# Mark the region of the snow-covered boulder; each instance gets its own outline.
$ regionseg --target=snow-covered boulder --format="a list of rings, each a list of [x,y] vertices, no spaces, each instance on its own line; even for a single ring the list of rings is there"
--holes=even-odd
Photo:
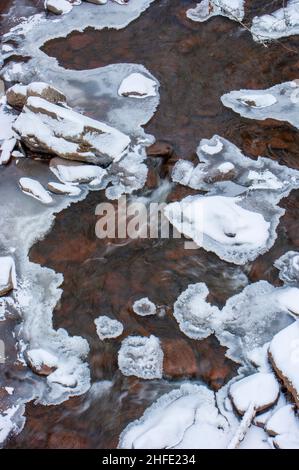
[[[59,15],[68,13],[72,10],[73,6],[68,0],[45,0],[44,5],[46,10],[50,11],[52,13]]]
[[[146,297],[137,300],[134,302],[132,307],[134,312],[135,313],[140,316],[142,316],[155,315],[157,312],[156,305],[152,302]]]
[[[244,17],[244,8],[245,0],[203,0],[196,4],[198,5],[194,8],[187,10],[187,17],[193,21],[198,22],[203,22],[211,18],[211,17],[219,15],[224,16],[236,21],[241,21]]]
[[[159,339],[152,335],[150,337],[130,336],[123,340],[121,347],[118,354],[118,364],[121,371],[124,375],[129,376],[133,375],[145,379],[153,379],[162,377],[163,367],[163,352],[160,345]]]
[[[98,335],[101,340],[116,338],[122,334],[124,329],[122,323],[114,319],[112,319],[107,316],[100,316],[94,320],[94,322],[96,326],[96,330]]]
[[[46,189],[42,186],[40,182],[31,178],[26,177],[22,177],[19,181],[19,185],[22,191],[26,194],[36,199],[45,204],[49,204],[53,202],[53,200],[51,196]]]
[[[121,159],[130,143],[130,138],[126,135],[116,129],[105,124],[82,115],[70,109],[56,105],[42,98],[34,96],[30,96],[27,100],[22,112],[14,123],[13,128],[20,138],[27,146],[33,150],[54,155],[71,160],[75,160],[100,164],[105,164]]]
[[[14,259],[10,256],[1,256],[0,259],[0,296],[2,296],[6,294],[17,287],[16,275],[15,264]]]
[[[299,366],[299,321],[296,321],[275,335],[269,346],[269,357],[275,371],[286,387],[292,395],[299,409],[299,372],[298,374]]]
[[[286,404],[288,405],[283,406],[274,412],[266,422],[265,425],[265,429],[270,436],[276,436],[286,434],[293,434],[294,438],[296,435],[299,444],[299,418],[295,415],[294,406],[290,404]]]
[[[122,82],[117,93],[121,96],[140,99],[152,96],[156,96],[156,89],[157,85],[155,81],[151,79],[140,73],[133,73],[125,78]]]
[[[51,85],[43,82],[33,82],[28,85],[24,85],[16,84],[9,88],[6,92],[6,96],[8,104],[14,108],[18,109],[22,109],[26,103],[28,97],[33,96],[39,97],[44,99],[52,103],[56,104],[61,103],[66,104],[66,98],[64,94],[57,89]]]
[[[1,151],[0,158],[0,165],[5,164],[6,164],[10,161],[12,154],[14,148],[16,144],[16,140],[13,136],[11,139],[4,140],[1,146],[0,153]]]
[[[95,181],[99,184],[107,174],[107,171],[99,166],[83,164],[78,162],[73,162],[69,161],[56,157],[51,160],[49,168],[58,179],[64,184],[72,184],[89,183]]]

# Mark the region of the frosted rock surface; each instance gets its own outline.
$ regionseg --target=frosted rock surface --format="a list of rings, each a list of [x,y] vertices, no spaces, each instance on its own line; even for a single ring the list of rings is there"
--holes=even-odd
[[[295,127],[299,129],[299,85],[297,81],[292,81],[276,85],[266,90],[246,90],[232,91],[222,96],[221,100],[224,106],[230,108],[235,112],[246,118],[258,120],[264,120],[270,118],[282,121],[286,121]]]
[[[187,17],[192,20],[198,22],[203,22],[211,18],[211,17],[219,15],[224,16],[236,21],[242,21],[244,14],[244,8],[245,0],[203,0],[199,2],[195,8],[187,10]]]
[[[127,376],[135,375],[136,376],[145,379],[153,379],[162,377],[163,365],[163,352],[160,345],[159,339],[152,335],[150,337],[130,336],[123,340],[118,356],[118,361],[119,367],[122,373]]]
[[[156,313],[156,307],[154,303],[150,301],[147,297],[136,300],[135,302],[134,302],[132,307],[134,312],[138,315],[141,316],[155,315]]]
[[[96,326],[96,330],[98,335],[101,340],[113,338],[115,338],[119,336],[123,333],[123,328],[124,330],[122,323],[114,319],[112,319],[106,316],[101,316],[94,320],[94,322]]]

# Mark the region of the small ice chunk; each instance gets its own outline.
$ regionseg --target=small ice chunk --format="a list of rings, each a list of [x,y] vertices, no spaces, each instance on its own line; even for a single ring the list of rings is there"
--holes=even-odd
[[[269,346],[269,356],[272,364],[277,374],[292,395],[298,407],[299,407],[299,376],[298,372],[299,364],[299,321],[296,321],[275,335]]]
[[[46,190],[39,182],[33,179],[25,177],[21,177],[23,178],[20,178],[19,183],[21,190],[26,194],[36,199],[45,204],[49,204],[53,202],[53,200],[49,193]]]
[[[187,289],[179,296],[174,305],[174,316],[178,322],[181,330],[190,338],[200,340],[209,336],[213,331],[213,317],[220,313],[218,308],[209,304],[206,299],[209,293],[207,286],[204,283],[190,284]]]
[[[3,256],[5,257],[0,257],[0,296],[2,296],[6,294],[13,289],[17,288],[16,274],[15,265],[14,259],[10,256]]]
[[[140,73],[133,73],[125,78],[122,82],[117,93],[121,96],[133,98],[144,98],[152,96],[156,96],[156,89],[157,85],[155,81],[151,79]]]
[[[6,391],[9,395],[12,395],[14,391],[14,387],[11,387],[8,386],[4,387]]]
[[[96,326],[96,330],[99,337],[102,340],[113,338],[117,338],[119,336],[123,333],[123,324],[120,322],[114,319],[112,319],[107,316],[100,316],[94,320],[94,322]]]
[[[56,194],[75,196],[79,195],[81,192],[80,188],[71,184],[65,184],[54,182],[49,182],[48,185],[48,189],[52,192]]]
[[[118,362],[121,372],[126,376],[134,375],[144,379],[149,379],[162,378],[163,366],[163,352],[161,348],[159,339],[152,335],[150,337],[130,336],[123,340],[118,356]]]
[[[257,95],[253,94],[249,94],[247,95],[241,95],[238,99],[245,105],[252,108],[265,108],[271,106],[276,103],[277,103],[277,100],[275,96],[270,94],[261,94]]]
[[[286,284],[299,284],[299,252],[289,251],[284,255],[280,257],[277,261],[275,261],[274,265],[279,271],[279,276],[282,281]]]
[[[229,394],[233,403],[239,414],[243,415],[249,408],[252,405],[257,412],[262,411],[272,406],[278,398],[280,389],[277,381],[272,373],[256,373],[240,380],[232,384],[229,391]]]
[[[156,307],[154,303],[150,301],[147,297],[136,300],[133,304],[133,310],[137,315],[142,316],[155,315],[156,313]]]
[[[187,10],[186,16],[190,19],[196,22],[203,22],[211,18],[211,17],[219,15],[227,17],[235,21],[242,21],[244,17],[244,8],[245,0],[202,0],[195,6],[197,7]]]

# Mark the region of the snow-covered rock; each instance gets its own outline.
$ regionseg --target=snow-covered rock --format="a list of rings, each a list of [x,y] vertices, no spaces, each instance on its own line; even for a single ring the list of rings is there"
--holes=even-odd
[[[270,225],[259,212],[250,211],[242,207],[242,197],[208,196],[188,196],[181,201],[169,204],[165,209],[165,215],[178,231],[192,240],[200,247],[202,247],[208,251],[214,251],[218,256],[227,261],[239,264],[235,257],[236,253],[248,253],[248,259],[252,258],[252,253],[261,250],[266,244],[269,237],[269,231]]]
[[[136,376],[145,379],[153,379],[162,377],[163,367],[163,352],[160,345],[159,339],[152,335],[150,337],[130,336],[123,340],[118,355],[118,361],[119,367],[122,373],[127,376],[135,375]]]
[[[78,162],[72,162],[64,160],[60,158],[56,157],[51,160],[49,168],[60,181],[64,184],[70,184],[89,183],[95,180],[100,183],[106,175],[107,171],[99,166],[83,164]]]
[[[107,316],[100,316],[94,320],[94,322],[96,326],[96,330],[99,337],[102,340],[113,338],[115,338],[119,336],[123,333],[123,324],[120,322],[114,319],[112,319]]]
[[[135,313],[140,316],[142,316],[155,315],[157,312],[156,305],[152,302],[146,297],[137,300],[134,302],[132,307],[134,312]]]
[[[53,202],[53,200],[49,193],[38,181],[31,178],[26,177],[22,177],[19,181],[19,185],[22,191],[26,194],[38,200],[44,204],[49,204]]]
[[[80,188],[77,186],[70,184],[66,184],[54,182],[48,182],[48,188],[52,193],[57,194],[74,196],[78,196],[81,192]]]
[[[10,256],[1,256],[0,259],[0,297],[6,294],[17,287],[16,272],[14,259]]]
[[[57,89],[51,85],[43,82],[33,82],[28,85],[24,85],[16,84],[9,88],[6,92],[6,96],[8,104],[14,108],[18,109],[22,109],[26,103],[28,97],[33,96],[42,98],[54,104],[60,103],[65,104],[66,102],[66,98],[64,94]]]
[[[174,316],[178,322],[181,330],[190,338],[200,340],[206,338],[214,331],[213,324],[214,319],[216,319],[220,312],[218,308],[209,304],[206,299],[209,293],[207,287],[204,283],[190,284],[187,289],[179,296],[174,305]]]
[[[299,34],[299,5],[298,0],[288,0],[283,7],[272,13],[253,18],[251,30],[253,37],[256,41],[266,41]]]
[[[299,321],[296,321],[275,335],[269,346],[269,357],[275,371],[286,387],[292,395],[299,409],[299,376],[298,372],[299,366]]]
[[[14,123],[13,128],[20,138],[27,146],[33,150],[59,156],[66,159],[82,161],[86,162],[107,164],[113,161],[118,161],[124,154],[130,142],[130,138],[121,132],[105,124],[82,115],[70,109],[53,104],[42,98],[34,96],[30,96],[27,100],[22,112]]]
[[[6,164],[10,161],[12,154],[14,148],[16,144],[16,140],[13,136],[13,138],[5,140],[3,142],[1,145],[0,153],[1,151],[0,160],[0,165],[5,164]]]
[[[30,366],[37,374],[47,376],[53,372],[57,368],[58,362],[58,358],[53,354],[43,349],[39,348],[37,349],[32,349],[27,352],[27,359]]]
[[[288,122],[299,129],[299,89],[297,81],[292,81],[276,85],[266,90],[250,90],[242,89],[238,91],[232,91],[222,96],[221,100],[224,106],[230,108],[235,112],[249,119],[263,120],[269,118]]]
[[[224,16],[236,21],[241,21],[244,17],[244,8],[245,0],[202,0],[195,8],[187,10],[187,17],[192,20],[198,22],[203,22],[211,18],[211,17],[219,15]]]
[[[139,73],[133,73],[124,79],[121,84],[117,93],[121,96],[133,98],[140,98],[138,99],[145,98],[151,96],[156,96],[156,89],[157,85],[155,81]]]
[[[229,395],[236,409],[240,415],[243,415],[249,408],[252,404],[256,412],[263,411],[272,406],[278,398],[280,391],[278,383],[273,374],[269,373],[256,373],[233,383],[229,390]]]
[[[72,10],[73,6],[68,0],[45,0],[44,5],[46,10],[58,15],[69,13]]]
[[[299,418],[295,415],[294,406],[289,404],[280,408],[272,414],[265,424],[265,429],[270,436],[275,436],[285,434],[292,434],[297,437],[299,443]]]

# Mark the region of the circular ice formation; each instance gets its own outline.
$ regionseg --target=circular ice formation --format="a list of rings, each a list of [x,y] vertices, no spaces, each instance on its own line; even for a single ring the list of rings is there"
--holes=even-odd
[[[97,333],[100,339],[103,340],[113,338],[115,338],[119,336],[123,333],[123,327],[122,323],[114,319],[112,319],[107,316],[100,316],[94,320],[94,322],[96,326]]]
[[[129,376],[133,375],[145,379],[158,379],[162,378],[163,366],[163,352],[161,348],[159,339],[152,335],[150,337],[130,336],[123,340],[118,356],[118,362],[120,370],[125,376]]]
[[[213,319],[211,318],[219,313],[219,309],[215,306],[211,306],[206,300],[209,293],[207,286],[204,283],[190,284],[187,289],[179,296],[174,305],[174,316],[178,322],[181,330],[190,338],[199,340],[207,337],[213,333],[212,323]]]
[[[142,316],[155,315],[156,313],[156,307],[154,303],[150,301],[147,297],[136,300],[133,305],[133,310],[137,315]]]

